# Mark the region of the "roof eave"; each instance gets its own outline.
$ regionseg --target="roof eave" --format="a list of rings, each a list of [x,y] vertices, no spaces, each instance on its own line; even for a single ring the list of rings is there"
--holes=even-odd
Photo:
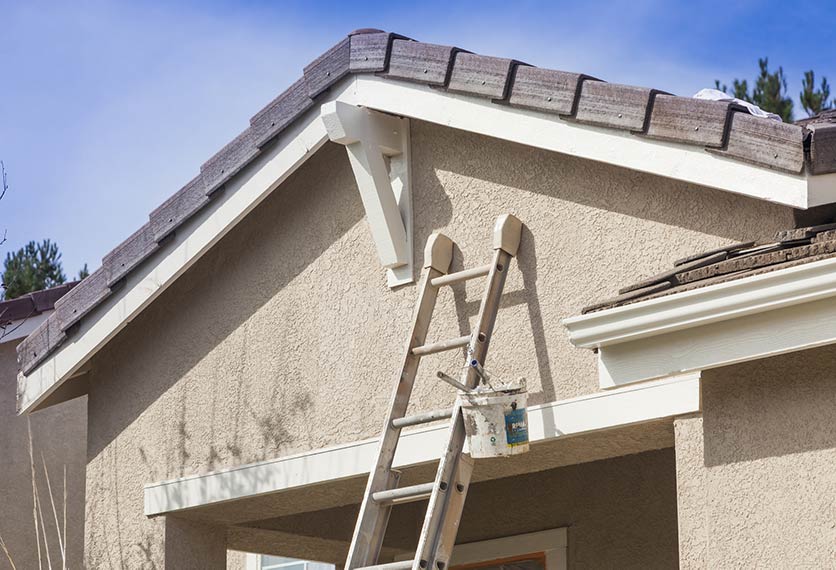
[[[562,321],[568,332],[570,342],[576,347],[597,349],[599,353],[599,379],[602,389],[680,373],[713,368],[788,352],[836,343],[836,306],[830,299],[836,295],[836,257],[658,298],[569,318]]]

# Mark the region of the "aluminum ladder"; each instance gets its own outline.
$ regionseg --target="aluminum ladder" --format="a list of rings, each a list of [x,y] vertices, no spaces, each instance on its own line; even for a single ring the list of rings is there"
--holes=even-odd
[[[380,440],[377,459],[369,477],[344,570],[366,569],[387,570],[445,570],[449,563],[471,477],[473,461],[463,450],[466,435],[459,403],[450,409],[405,416],[421,358],[430,354],[467,347],[467,360],[459,383],[472,390],[479,383],[481,366],[485,361],[510,261],[517,253],[523,224],[513,215],[503,215],[497,219],[494,229],[492,262],[484,266],[449,274],[454,242],[439,232],[431,235],[426,245],[424,266],[418,288],[418,296],[409,338]],[[439,462],[434,482],[398,488],[400,473],[391,468],[402,428],[438,420],[451,417],[448,440]],[[487,280],[476,324],[470,335],[434,343],[425,343],[439,288],[484,276]],[[392,507],[398,504],[428,499],[429,501],[415,557],[411,560],[382,564],[378,560]]]

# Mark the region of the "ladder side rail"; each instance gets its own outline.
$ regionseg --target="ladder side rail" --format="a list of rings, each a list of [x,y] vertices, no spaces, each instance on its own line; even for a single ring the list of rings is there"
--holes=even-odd
[[[370,473],[361,507],[349,549],[345,570],[368,566],[376,563],[382,546],[391,506],[378,504],[373,499],[374,493],[392,488],[397,480],[391,469],[400,434],[400,428],[393,425],[393,421],[403,417],[406,413],[421,357],[413,354],[413,349],[425,343],[439,289],[431,285],[431,280],[448,273],[452,255],[453,241],[441,234],[433,234],[428,241],[425,253],[425,263],[418,289],[419,293],[409,337],[405,348],[402,367],[393,392],[389,412],[385,420],[378,448],[377,461]]]
[[[464,501],[457,501],[455,512],[448,512],[448,505],[455,494],[455,488],[451,488],[466,439],[463,417],[457,400],[451,425],[447,448],[441,458],[420,539],[416,557],[413,564],[413,570],[443,570],[447,566],[456,534],[450,538],[450,529],[458,526]],[[498,248],[495,252],[479,313],[468,350],[468,359],[475,359],[483,365],[490,342],[512,254]],[[472,389],[478,384],[479,376],[472,367],[467,366],[462,373],[462,383]],[[446,528],[445,552],[437,552],[442,531],[442,522]],[[463,484],[466,492],[470,482],[469,470],[461,470],[462,477],[458,483]]]

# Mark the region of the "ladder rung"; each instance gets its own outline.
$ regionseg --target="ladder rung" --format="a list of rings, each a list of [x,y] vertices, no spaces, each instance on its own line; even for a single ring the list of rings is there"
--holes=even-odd
[[[431,482],[422,484],[376,492],[371,496],[375,502],[383,504],[397,504],[417,501],[430,497],[435,483]]]
[[[424,345],[413,348],[411,352],[416,356],[423,356],[467,346],[472,338],[469,334],[461,337]]]
[[[405,561],[400,561],[376,565],[358,568],[357,570],[409,570],[413,567],[414,560],[403,560]]]
[[[434,287],[439,287],[447,285],[451,285],[460,282],[488,275],[492,266],[488,265],[482,266],[438,277],[431,280],[431,285]]]
[[[426,423],[440,419],[446,419],[451,417],[453,412],[452,408],[447,409],[431,411],[418,414],[411,416],[406,416],[401,418],[397,418],[392,421],[392,427],[399,428]]]

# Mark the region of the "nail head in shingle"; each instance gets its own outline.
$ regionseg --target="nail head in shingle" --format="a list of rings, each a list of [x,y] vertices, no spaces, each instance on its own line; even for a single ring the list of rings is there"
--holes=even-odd
[[[549,96],[545,99],[549,102],[551,102],[553,98],[550,96]]]
[[[169,218],[168,221],[169,223],[173,223],[173,218]]]
[[[620,112],[618,115],[618,118],[622,118],[623,116],[622,112],[621,114]]]
[[[368,56],[365,56],[364,59],[366,61],[368,61],[369,57],[368,59]]]
[[[775,159],[777,159],[779,155],[778,153],[775,153],[774,156]]]
[[[699,131],[700,126],[699,128],[699,126],[695,126],[694,129],[694,131]]]
[[[424,68],[426,69],[423,69],[423,73],[426,74],[428,73],[428,69]]]
[[[485,85],[486,83],[485,79],[484,81],[483,79],[481,82],[482,85]]]
[[[326,71],[326,76],[330,77],[331,73],[329,70],[327,73]]]

